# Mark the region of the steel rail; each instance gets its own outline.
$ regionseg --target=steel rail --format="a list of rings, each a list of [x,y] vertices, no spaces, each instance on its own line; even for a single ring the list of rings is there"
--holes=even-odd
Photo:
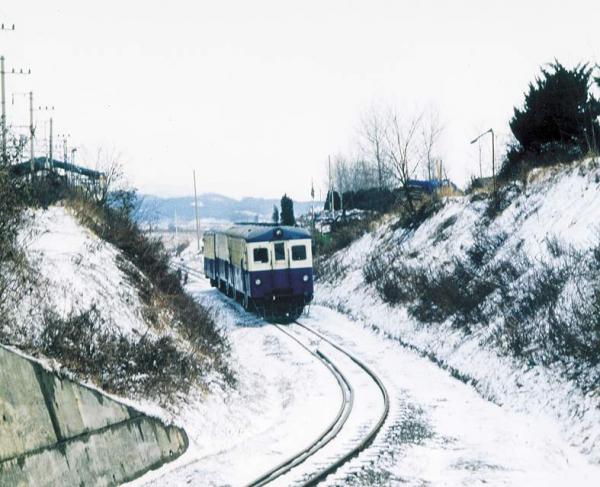
[[[301,485],[305,487],[312,486],[323,480],[328,476],[338,470],[342,465],[358,455],[372,444],[377,434],[382,428],[389,413],[389,395],[383,383],[377,375],[365,364],[353,355],[320,333],[297,321],[295,323],[328,343],[336,349],[347,356],[370,376],[374,380],[381,392],[384,402],[384,411],[377,422],[359,444],[343,456],[338,459],[329,466],[322,470]]]
[[[302,347],[324,364],[333,374],[342,392],[342,402],[334,420],[322,431],[318,438],[305,448],[290,457],[248,484],[248,487],[259,487],[271,482],[284,475],[313,455],[335,438],[346,422],[353,406],[354,398],[354,392],[349,382],[336,366],[331,362],[327,356],[318,350],[313,351],[296,337],[278,325],[273,325],[278,329],[298,343]]]

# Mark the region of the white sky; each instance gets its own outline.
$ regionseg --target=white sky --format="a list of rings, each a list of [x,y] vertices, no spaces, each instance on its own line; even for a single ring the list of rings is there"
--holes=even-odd
[[[199,192],[217,192],[232,196],[280,197],[284,191],[296,199],[309,199],[311,177],[322,186],[328,155],[351,148],[361,112],[375,102],[391,103],[413,112],[418,107],[435,107],[446,126],[440,152],[449,176],[461,185],[477,170],[477,148],[468,142],[481,131],[494,127],[500,135],[508,133],[507,124],[514,105],[522,103],[523,93],[541,65],[556,58],[568,65],[581,61],[599,62],[600,2],[591,0],[553,1],[447,1],[337,0],[141,1],[11,0],[0,3],[0,22],[16,23],[16,32],[0,32],[0,53],[6,56],[7,69],[32,68],[32,77],[7,77],[8,120],[16,125],[27,123],[28,112],[22,96],[12,106],[10,93],[33,90],[37,104],[54,105],[55,133],[70,132],[72,141],[94,166],[97,146],[119,150],[130,180],[142,191],[163,195],[191,194],[191,169],[197,169]],[[38,127],[49,114],[38,113]]]

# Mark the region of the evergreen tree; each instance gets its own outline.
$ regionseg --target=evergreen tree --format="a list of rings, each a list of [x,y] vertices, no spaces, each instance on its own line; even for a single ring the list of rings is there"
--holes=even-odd
[[[331,211],[331,204],[333,199],[333,202],[333,210],[338,211],[341,209],[341,198],[339,192],[335,191],[333,191],[333,198],[332,197],[332,192],[328,191],[324,206],[324,210],[327,211]]]
[[[527,158],[538,164],[546,162],[553,163],[557,159],[572,160],[592,150],[597,150],[600,139],[600,127],[596,119],[600,114],[600,102],[590,93],[592,70],[587,64],[580,64],[569,70],[556,60],[551,65],[541,68],[541,73],[529,87],[523,108],[515,108],[510,127],[518,143],[509,151],[508,159],[503,168],[504,173],[510,172],[520,161]]]
[[[273,207],[272,220],[275,225],[279,224],[279,220],[280,216],[278,207],[276,206],[278,205],[273,205]]]
[[[293,203],[292,199],[287,196],[285,193],[281,199],[281,221],[282,225],[293,226],[297,225],[296,224],[295,218],[294,214]]]

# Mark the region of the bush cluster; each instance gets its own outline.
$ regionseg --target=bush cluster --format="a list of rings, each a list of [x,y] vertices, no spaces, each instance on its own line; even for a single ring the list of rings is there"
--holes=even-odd
[[[197,378],[205,374],[209,368],[207,363],[202,363],[194,353],[181,350],[172,338],[167,336],[157,337],[144,336],[137,338],[127,337],[111,331],[114,327],[104,321],[101,312],[93,305],[87,310],[62,318],[51,310],[46,310],[41,334],[34,343],[34,347],[48,357],[58,360],[71,371],[92,380],[105,390],[112,393],[125,394],[149,395],[167,400],[178,394],[186,394],[192,385],[197,383]]]
[[[233,376],[225,361],[229,350],[229,344],[218,328],[210,313],[185,292],[177,272],[170,267],[170,257],[161,240],[151,236],[140,229],[134,218],[137,201],[135,194],[131,192],[119,192],[111,195],[111,199],[105,204],[101,204],[89,198],[80,197],[70,202],[79,218],[100,237],[119,248],[130,264],[121,266],[139,290],[141,299],[147,306],[147,317],[151,320],[162,313],[170,316],[172,325],[191,345],[198,357],[210,357],[214,368],[229,381],[233,382]]]
[[[414,261],[410,261],[400,248],[372,253],[368,258],[363,271],[365,281],[373,284],[381,298],[388,303],[406,306],[410,314],[420,322],[432,324],[447,323],[468,333],[486,326],[492,326],[489,335],[507,353],[526,358],[530,364],[559,364],[570,377],[577,378],[584,389],[598,386],[600,378],[600,292],[600,283],[600,251],[582,252],[563,247],[553,238],[547,242],[548,249],[553,258],[546,262],[532,262],[520,249],[515,249],[510,256],[498,256],[498,252],[507,238],[505,233],[490,234],[483,227],[464,256],[455,258],[444,266],[423,266]],[[579,288],[578,283],[587,283]]]

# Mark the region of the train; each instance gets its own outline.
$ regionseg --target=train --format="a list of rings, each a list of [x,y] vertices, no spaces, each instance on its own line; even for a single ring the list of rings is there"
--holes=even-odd
[[[251,224],[237,224],[225,230],[206,232],[203,237],[204,251],[204,272],[211,285],[242,304],[244,309],[256,312],[266,318],[281,319],[296,319],[313,299],[313,274],[312,241],[310,232],[301,228],[288,226]]]

